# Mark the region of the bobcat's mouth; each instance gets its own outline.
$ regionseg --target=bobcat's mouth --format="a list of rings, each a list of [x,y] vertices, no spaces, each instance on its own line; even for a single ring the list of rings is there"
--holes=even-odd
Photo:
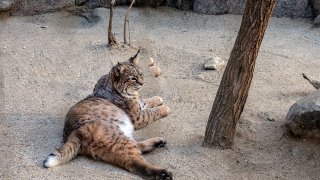
[[[129,96],[137,96],[141,88],[141,85],[137,85],[133,86],[128,86],[126,89],[126,94]]]

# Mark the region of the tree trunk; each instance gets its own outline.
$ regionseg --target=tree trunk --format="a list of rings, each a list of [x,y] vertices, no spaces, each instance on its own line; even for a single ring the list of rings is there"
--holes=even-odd
[[[253,75],[256,60],[261,43],[269,20],[276,2],[276,0],[247,0],[246,8],[243,15],[240,29],[223,76],[207,124],[203,146],[217,146],[223,148],[232,148],[236,125],[244,108]]]
[[[112,31],[112,27],[113,13],[113,8],[115,1],[116,0],[111,0],[109,1],[110,7],[109,23],[108,30],[108,45],[112,45],[110,46],[117,44],[117,42],[114,35]]]

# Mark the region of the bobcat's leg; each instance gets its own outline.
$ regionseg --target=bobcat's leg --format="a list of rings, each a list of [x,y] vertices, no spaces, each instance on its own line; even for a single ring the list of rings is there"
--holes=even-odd
[[[138,147],[142,153],[147,153],[151,151],[156,148],[165,147],[167,143],[162,137],[153,137],[155,138],[150,138],[143,141],[141,141],[137,143]]]
[[[117,166],[125,169],[146,179],[159,180],[172,180],[172,173],[163,168],[158,167],[151,164],[145,161],[141,154],[140,150],[134,142],[130,140],[125,137],[118,137],[116,141],[112,140],[109,142],[104,142],[102,146],[98,147],[95,147],[90,150],[89,154],[93,155],[94,157],[106,162]]]
[[[161,118],[166,116],[170,114],[170,110],[169,107],[165,106],[166,105],[162,105],[157,107],[152,108],[148,108],[140,111],[140,112],[133,122],[135,130],[136,129],[138,129],[144,127],[148,124]]]
[[[163,99],[161,97],[157,96],[152,96],[154,97],[140,100],[141,107],[142,109],[151,108],[159,106],[163,104]]]
[[[56,151],[52,153],[47,157],[43,163],[43,166],[47,168],[56,166],[57,165],[70,161],[72,159],[78,154],[81,144],[80,140],[77,136],[76,131],[73,131],[68,137],[66,142]]]

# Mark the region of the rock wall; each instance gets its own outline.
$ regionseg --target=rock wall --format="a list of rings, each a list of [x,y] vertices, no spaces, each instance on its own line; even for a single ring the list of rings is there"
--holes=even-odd
[[[8,11],[9,8],[12,14],[23,14],[28,15],[49,12],[56,11],[68,7],[77,5],[86,6],[90,8],[101,7],[109,7],[108,0],[0,0],[0,11]],[[178,8],[184,10],[192,10],[197,13],[206,14],[218,15],[223,14],[240,14],[244,11],[246,0],[165,0],[152,0],[155,1],[161,1],[161,5],[165,5]],[[277,0],[277,3],[273,15],[277,17],[305,18],[314,17],[320,14],[320,0]],[[117,5],[128,5],[131,0],[117,0]],[[144,1],[142,0],[136,0],[139,1]]]
[[[210,14],[240,14],[244,11],[246,0],[195,0],[193,8],[194,11],[199,13]],[[277,0],[277,3],[273,13],[273,16],[280,17],[286,17],[299,18],[310,17],[314,16],[311,6],[308,1],[309,0]],[[318,0],[312,0],[315,1],[320,1]]]

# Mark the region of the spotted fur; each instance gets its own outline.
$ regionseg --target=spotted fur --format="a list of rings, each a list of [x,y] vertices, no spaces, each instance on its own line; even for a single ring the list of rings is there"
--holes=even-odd
[[[166,145],[166,141],[160,137],[151,138],[140,142],[134,140],[133,135],[134,129],[139,129],[154,121],[166,116],[170,113],[170,109],[166,106],[162,105],[163,101],[161,97],[156,96],[148,99],[139,99],[139,91],[143,83],[143,78],[141,69],[137,66],[137,58],[139,51],[136,55],[132,57],[126,62],[121,62],[114,66],[108,74],[100,78],[94,88],[93,93],[73,106],[66,115],[63,139],[65,143],[58,149],[54,152],[50,154],[44,162],[44,167],[52,167],[69,161],[78,155],[85,155],[118,166],[147,179],[163,179],[168,180],[172,179],[172,173],[163,168],[158,167],[146,162],[142,156],[142,153],[147,153],[158,147],[162,147]]]

